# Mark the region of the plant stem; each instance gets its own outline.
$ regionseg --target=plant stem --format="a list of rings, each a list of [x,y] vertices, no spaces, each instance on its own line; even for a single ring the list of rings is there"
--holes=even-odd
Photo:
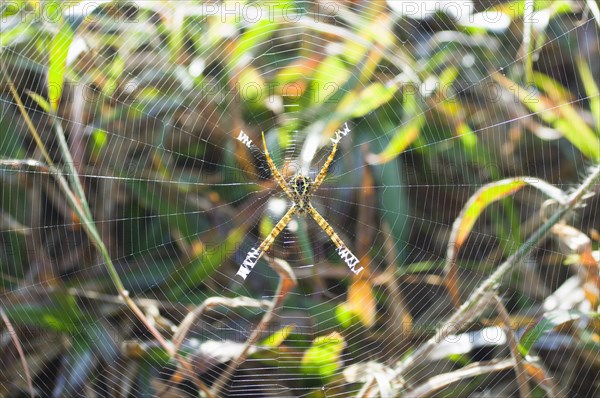
[[[129,292],[126,290],[103,241],[99,234],[88,206],[86,197],[76,169],[63,131],[56,114],[52,114],[55,129],[60,145],[61,152],[70,172],[70,179],[75,189],[75,193],[61,172],[55,165],[29,116],[7,71],[0,58],[0,68],[8,83],[9,88],[26,123],[30,132],[48,164],[47,165],[35,160],[27,162],[27,165],[43,169],[53,175],[57,180],[71,207],[77,214],[88,237],[100,253],[110,277],[121,298],[140,321],[169,355],[179,361],[186,370],[191,374],[192,370],[188,362],[179,356],[173,344],[169,343],[165,338],[147,318],[143,312],[129,296]],[[210,392],[204,383],[192,374],[192,379],[198,388],[206,393],[210,398]]]
[[[553,226],[559,222],[571,211],[579,205],[586,196],[600,181],[600,165],[596,165],[585,180],[581,184],[578,189],[569,196],[565,203],[561,203],[557,211],[549,217],[543,225],[538,229],[503,263],[483,282],[444,324],[435,335],[411,355],[399,363],[392,376],[393,380],[400,380],[407,372],[425,361],[440,340],[440,337],[444,338],[444,331],[464,319],[466,314],[472,314],[473,309],[481,310],[481,301],[491,292],[495,290],[503,278],[507,274],[529,254],[547,235]]]
[[[518,384],[519,392],[521,398],[531,398],[531,391],[528,382],[528,374],[525,368],[524,361],[518,349],[518,342],[514,332],[511,327],[510,316],[500,297],[494,295],[493,299],[495,303],[496,311],[498,314],[504,325],[505,332],[507,337],[507,343],[514,361],[515,363],[514,368],[516,379]]]

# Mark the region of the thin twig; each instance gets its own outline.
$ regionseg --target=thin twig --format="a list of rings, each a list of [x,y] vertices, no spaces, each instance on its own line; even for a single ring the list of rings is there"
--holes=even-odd
[[[111,261],[107,266],[110,272],[112,266],[116,277],[113,281],[117,287],[121,299],[130,309],[171,357],[177,360],[188,376],[194,383],[198,389],[202,390],[209,398],[213,397],[208,387],[194,374],[193,369],[189,362],[185,358],[178,354],[172,343],[168,342],[156,328],[147,318],[133,299],[129,297],[128,293],[124,288],[111,260],[106,250],[100,250],[104,257],[105,261]],[[21,168],[28,167],[33,168],[40,172],[46,173],[55,177],[70,203],[73,207],[77,206],[77,202],[74,194],[70,189],[68,183],[64,177],[54,166],[50,166],[36,160],[31,159],[19,160],[8,160],[0,159],[0,165],[9,166],[15,168]],[[82,212],[82,224],[89,235],[92,242],[103,244],[98,235],[98,240],[92,239],[96,228],[90,226],[90,222]]]
[[[358,393],[357,392],[356,398],[368,398],[370,397],[370,393],[374,386],[375,386],[376,380],[376,379],[374,375],[370,375],[369,378]]]
[[[221,396],[221,392],[226,384],[243,361],[247,358],[250,348],[259,338],[263,331],[271,320],[275,312],[279,309],[288,293],[297,285],[297,280],[289,264],[283,260],[276,258],[272,260],[267,258],[270,265],[280,276],[280,282],[277,290],[269,308],[246,342],[244,348],[238,357],[231,361],[228,366],[214,383],[212,387],[212,391],[215,396]]]
[[[504,277],[518,264],[545,238],[552,228],[556,224],[581,203],[598,183],[600,179],[600,165],[596,165],[592,170],[589,175],[581,184],[578,189],[569,196],[565,203],[561,203],[556,211],[522,245],[483,282],[457,310],[437,333],[433,338],[428,341],[411,355],[399,363],[394,373],[394,379],[401,380],[406,372],[425,361],[428,355],[434,348],[439,337],[444,335],[444,329],[456,324],[458,320],[465,319],[466,314],[481,306],[481,300],[485,301],[486,296],[495,289]]]
[[[68,171],[68,176],[73,186],[75,192],[81,203],[81,207],[89,219],[92,220],[93,218],[83,187],[81,183],[77,169],[75,166],[65,135],[57,115],[53,112],[50,114],[53,119],[53,124],[59,144],[61,150],[61,154],[65,161]]]
[[[113,282],[121,297],[134,313],[147,328],[150,332],[172,357],[175,353],[171,345],[166,341],[162,335],[147,319],[143,313],[130,297],[123,284],[96,228],[93,220],[90,216],[90,212],[83,204],[87,203],[84,198],[78,198],[72,190],[62,173],[56,168],[26,110],[6,69],[0,58],[0,67],[7,82],[11,92],[32,135],[44,157],[48,163],[47,165],[35,160],[29,160],[28,163],[19,163],[15,162],[14,165],[20,165],[25,164],[46,171],[54,176],[72,208],[78,213],[84,229],[89,237],[101,254],[105,261],[105,265]],[[84,195],[82,190],[79,192]]]
[[[0,316],[7,329],[9,334],[18,353],[24,370],[25,376],[26,381],[28,386],[30,397],[33,398],[35,397],[35,392],[33,386],[30,370],[22,347],[20,343],[19,339],[7,315],[2,307],[0,307]]]
[[[269,307],[270,303],[265,300],[257,300],[246,297],[229,298],[219,297],[210,297],[205,300],[202,305],[187,314],[183,321],[179,325],[171,340],[174,348],[178,352],[180,347],[195,321],[207,310],[219,306],[224,306],[229,308],[244,307]],[[164,396],[173,387],[173,378],[178,374],[175,372],[168,382],[166,386],[157,396]],[[211,390],[203,390],[209,398],[213,396]],[[185,361],[187,364],[187,359],[177,354],[180,361]]]
[[[247,297],[225,298],[227,297],[210,297],[205,300],[202,305],[187,314],[183,321],[181,322],[172,338],[173,345],[176,350],[178,350],[185,338],[191,327],[200,316],[207,310],[218,306],[222,306],[230,308],[246,307],[249,308],[253,307],[258,308],[269,308],[270,302],[263,300],[258,300]]]
[[[494,361],[472,364],[456,371],[438,375],[431,378],[425,383],[416,388],[405,395],[405,398],[425,398],[452,384],[460,381],[466,378],[470,378],[485,374],[507,370],[514,366],[514,361],[509,359],[501,361]]]
[[[510,349],[511,355],[514,361],[514,368],[519,388],[520,398],[531,398],[531,391],[528,383],[527,374],[523,361],[523,359],[518,349],[517,340],[513,330],[512,329],[509,314],[501,300],[497,295],[493,295],[493,299],[495,303],[496,310],[505,327],[505,331],[507,336],[507,342]]]
[[[7,81],[8,85],[10,91],[29,130],[37,145],[48,165],[52,165],[54,164],[52,159],[48,153],[42,140],[32,122],[22,102],[10,77],[2,59],[0,59],[0,68],[4,77]]]
[[[119,306],[125,306],[125,303],[117,296],[106,294],[91,290],[86,290],[86,291],[75,288],[66,288],[66,293],[72,296],[75,296],[89,300],[94,300],[112,304]],[[136,297],[134,300],[136,304],[142,307],[155,307],[161,309],[178,311],[181,310],[187,310],[187,306],[183,304],[179,303],[147,298],[140,298]],[[65,289],[52,287],[47,288],[49,292],[60,291],[65,291]]]
[[[104,264],[119,295],[138,319],[171,357],[177,359],[184,368],[191,373],[191,378],[199,389],[206,392],[210,397],[210,392],[208,388],[199,378],[194,376],[189,363],[177,353],[173,347],[148,319],[142,311],[130,297],[115,267],[111,257],[99,234],[87,203],[84,192],[73,164],[69,165],[71,169],[71,179],[79,198],[73,191],[61,172],[56,168],[27,112],[9,75],[1,58],[0,67],[23,117],[32,135],[48,164],[44,165],[40,162],[36,163],[36,167],[46,168],[57,180],[70,205],[80,218],[84,230],[104,260]],[[54,124],[63,154],[65,159],[72,159],[61,127],[54,114]]]
[[[443,324],[432,337],[405,359],[394,372],[391,380],[398,379],[405,389],[412,387],[405,381],[403,377],[407,370],[411,369],[427,360],[429,356],[438,344],[451,335],[460,331],[461,327],[480,314],[488,305],[492,295],[488,292],[481,297],[482,298],[468,308],[463,311],[458,311]],[[375,386],[375,377],[371,377],[361,391],[357,397],[367,397],[374,396],[368,394]],[[378,392],[375,389],[373,393]]]
[[[83,188],[80,182],[78,173],[76,169],[63,131],[57,116],[53,111],[49,114],[52,118],[62,155],[70,171],[69,175],[75,189],[78,194],[82,209],[91,220],[92,217],[91,212],[88,205]],[[2,60],[0,58],[0,68],[8,84],[10,91],[29,130],[48,165],[53,167],[55,165],[37,131],[26,110]]]
[[[546,393],[549,398],[565,398],[564,394],[559,390],[558,390],[553,377],[548,375],[548,371],[541,365],[537,363],[528,362],[526,366],[532,369],[534,373],[539,373],[542,375],[538,378],[534,378],[538,383],[538,384]]]

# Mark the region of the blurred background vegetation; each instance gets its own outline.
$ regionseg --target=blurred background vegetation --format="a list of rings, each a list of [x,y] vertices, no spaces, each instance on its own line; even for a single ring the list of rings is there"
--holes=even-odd
[[[600,19],[597,2],[584,0],[368,1],[112,1],[76,2],[3,1],[0,5],[1,112],[0,117],[0,314],[2,318],[0,395],[53,397],[225,396],[372,396],[375,385],[382,396],[499,397],[600,397],[600,325],[595,319],[600,296],[597,197],[586,197],[586,205],[562,220],[500,284],[500,302],[469,318],[420,365],[398,378],[393,374],[399,363],[435,333],[442,321],[549,217],[555,204],[574,190],[600,156]],[[262,151],[260,132],[264,131],[272,158],[288,177],[301,168],[314,176],[330,152],[330,139],[346,121],[352,132],[342,139],[326,182],[312,201],[361,261],[366,271],[356,278],[339,259],[328,237],[311,220],[297,219],[278,237],[266,260],[261,260],[245,282],[234,276],[247,251],[268,234],[288,204],[272,179]],[[249,148],[236,139],[242,129],[256,144]]]

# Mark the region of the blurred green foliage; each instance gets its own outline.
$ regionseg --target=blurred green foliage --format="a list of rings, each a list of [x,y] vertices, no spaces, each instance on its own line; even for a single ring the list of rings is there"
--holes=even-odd
[[[306,389],[317,395],[325,385],[345,397],[360,390],[359,381],[343,381],[342,371],[352,364],[396,359],[422,339],[442,315],[451,311],[441,272],[452,224],[471,194],[481,185],[509,177],[532,176],[560,186],[575,183],[587,164],[600,159],[599,47],[598,26],[584,1],[535,1],[531,11],[524,1],[480,3],[463,8],[410,12],[409,2],[323,2],[280,0],[266,3],[243,1],[220,3],[175,2],[49,2],[12,1],[1,4],[0,56],[54,162],[72,179],[72,166],[78,173],[99,233],[128,292],[139,300],[153,300],[143,308],[168,336],[188,313],[208,296],[270,296],[276,287],[275,275],[262,260],[245,286],[233,279],[236,264],[249,248],[269,232],[278,213],[272,209],[273,186],[260,148],[242,146],[236,139],[241,129],[260,147],[260,132],[264,130],[277,167],[294,172],[311,164],[314,173],[327,157],[331,136],[346,121],[353,132],[342,140],[329,177],[314,202],[350,246],[358,247],[370,277],[364,298],[377,300],[376,307],[349,308],[343,300],[353,282],[324,233],[303,221],[273,248],[273,254],[290,262],[301,282],[282,310],[281,321],[299,318],[299,331],[288,330],[269,350],[251,357],[273,365],[273,372],[291,372],[293,380],[279,380],[296,397]],[[114,286],[95,247],[51,177],[38,171],[19,172],[3,166],[0,172],[0,281],[2,305],[25,344],[36,387],[57,396],[73,396],[82,385],[97,391],[117,385],[123,396],[151,395],[171,377],[173,364],[114,296]],[[519,247],[545,197],[532,194],[503,199],[475,223],[457,266],[471,273],[462,290],[466,291],[488,273],[490,266]],[[0,120],[0,158],[5,159],[42,159],[3,78]],[[237,333],[251,328],[256,314],[227,310],[206,322]],[[569,277],[555,261],[539,254],[540,283],[552,292]],[[515,311],[532,309],[541,299],[519,300],[531,293],[517,280],[507,307]],[[563,323],[546,318],[528,334],[521,348],[527,354],[541,336]],[[210,385],[223,362],[192,362],[201,378]],[[35,331],[52,332],[62,337],[58,353]],[[18,381],[0,388],[1,396],[18,396],[26,383]],[[57,124],[64,129],[72,160],[61,155]],[[17,380],[20,363],[10,361],[0,379]],[[592,210],[583,212],[581,230],[599,227]],[[127,340],[142,341],[135,356],[120,347]],[[452,389],[449,396],[465,396],[478,386]],[[576,381],[565,382],[570,395],[583,391]],[[197,339],[190,336],[185,357],[192,358]],[[529,48],[522,47],[528,28],[533,38]],[[270,388],[254,378],[260,395]],[[216,332],[203,340],[229,340]],[[376,326],[360,324],[372,315]],[[334,343],[321,340],[327,336],[340,336]],[[112,364],[118,357],[125,368]],[[239,372],[253,372],[251,364]]]

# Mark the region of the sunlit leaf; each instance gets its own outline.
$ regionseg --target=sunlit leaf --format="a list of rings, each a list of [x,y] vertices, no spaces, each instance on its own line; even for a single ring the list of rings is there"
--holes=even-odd
[[[269,94],[263,77],[258,70],[252,67],[246,67],[239,74],[237,82],[238,82],[239,98],[245,103],[255,108],[263,106]]]
[[[361,117],[388,102],[392,99],[397,91],[397,85],[391,85],[387,86],[381,83],[373,83],[361,91],[358,98],[358,102],[354,103],[354,107],[352,112],[351,117]]]
[[[58,0],[50,0],[44,2],[43,7],[43,13],[44,17],[48,20],[53,23],[57,23],[61,21],[62,17],[62,13],[64,9],[62,2]]]
[[[93,155],[98,156],[105,147],[108,140],[107,132],[101,129],[96,129],[92,134],[92,148],[91,150]]]
[[[45,112],[50,112],[51,109],[50,104],[44,97],[38,94],[28,90],[27,93]]]
[[[258,44],[263,43],[271,37],[279,25],[268,18],[263,18],[247,30],[244,33],[238,40],[230,61],[231,65],[237,65],[244,57],[248,57],[252,52],[252,51]]]
[[[452,65],[443,70],[441,74],[438,77],[439,84],[439,88],[443,94],[450,88],[458,76],[460,72],[458,68]]]
[[[386,163],[395,158],[405,150],[419,137],[422,128],[425,122],[425,118],[421,115],[415,117],[406,124],[402,126],[395,132],[393,137],[387,147],[380,154],[371,154],[367,157],[367,161],[372,164],[381,164]]]
[[[74,334],[80,333],[82,329],[86,327],[84,320],[84,315],[78,307],[75,299],[71,296],[60,294],[56,294],[51,297],[55,300],[47,304],[37,303],[25,303],[11,306],[6,308],[6,312],[10,320],[14,323],[39,327],[45,329]]]
[[[349,71],[345,64],[339,56],[330,56],[321,62],[314,74],[310,85],[311,89],[311,102],[316,103],[323,103],[340,89],[341,85],[349,78]]]
[[[262,238],[266,238],[273,229],[275,224],[274,223],[269,217],[262,217],[260,222],[259,225],[259,231]]]
[[[524,180],[512,179],[507,179],[487,185],[472,196],[467,204],[459,216],[453,228],[456,232],[453,236],[455,239],[451,242],[456,246],[462,246],[480,215],[486,207],[495,202],[511,195],[527,184]]]
[[[48,93],[50,106],[52,111],[56,112],[62,94],[66,67],[66,62],[69,48],[74,37],[73,31],[67,23],[63,22],[59,30],[52,40],[50,45],[49,56],[48,85]]]
[[[549,76],[539,72],[533,72],[533,81],[537,87],[541,89],[548,94],[551,99],[558,102],[565,103],[573,101],[572,94],[567,88],[562,85],[557,81]]]
[[[596,160],[600,159],[600,142],[598,138],[573,107],[569,103],[562,100],[564,93],[548,76],[544,80],[544,88],[548,93],[551,98],[545,96],[533,91],[521,87],[504,76],[496,73],[491,76],[508,90],[513,92],[518,99],[528,108],[544,121],[550,124],[556,129],[562,133],[565,138],[585,155],[590,158]],[[537,80],[541,82],[539,74]]]
[[[262,347],[269,348],[275,348],[280,346],[289,336],[293,331],[296,325],[289,325],[284,327],[262,340],[258,345]]]
[[[456,133],[463,143],[468,149],[475,149],[478,141],[476,135],[470,127],[466,122],[459,122],[456,127]]]
[[[360,317],[349,304],[347,301],[343,303],[338,305],[335,310],[335,317],[342,327],[347,328],[360,324]]]
[[[345,346],[344,338],[338,332],[334,332],[329,335],[318,337],[314,340],[310,348],[305,351],[301,364],[301,370],[304,374],[318,377],[326,379],[336,374],[341,365],[340,356]]]
[[[454,222],[451,232],[450,239],[448,246],[446,264],[446,278],[445,282],[451,296],[456,305],[460,302],[458,287],[458,279],[456,265],[457,254],[471,232],[477,220],[484,210],[491,204],[512,195],[528,184],[538,189],[559,203],[563,203],[566,197],[565,193],[559,189],[544,181],[529,177],[517,177],[490,183],[483,186],[474,194],[469,199]]]
[[[516,0],[512,1],[504,2],[496,6],[492,7],[487,11],[489,16],[489,12],[500,12],[510,17],[511,21],[524,16],[526,9],[526,3],[522,0]],[[568,0],[555,0],[551,1],[534,1],[533,3],[535,12],[547,8],[550,10],[551,14],[557,15],[575,11],[574,10],[574,5],[572,1]]]
[[[373,53],[367,55],[367,53],[373,46],[373,42],[382,47],[388,47],[396,40],[390,28],[390,17],[386,14],[376,14],[370,17],[364,14],[365,21],[372,21],[357,32],[364,41],[360,41],[349,39],[344,43],[344,48],[343,53],[346,60],[353,64],[358,64],[366,55],[378,63],[377,57],[373,57]]]
[[[277,83],[276,89],[283,90],[282,94],[285,94],[285,90],[290,92],[287,94],[297,94],[293,90],[301,87],[298,81],[303,80],[311,76],[315,71],[319,63],[319,60],[316,53],[315,58],[304,58],[295,61],[280,70],[275,77],[274,82]]]

